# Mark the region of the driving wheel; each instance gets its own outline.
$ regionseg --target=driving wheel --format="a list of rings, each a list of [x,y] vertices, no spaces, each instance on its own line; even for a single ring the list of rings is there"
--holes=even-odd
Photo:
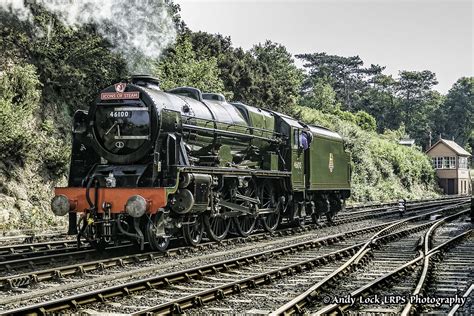
[[[266,209],[275,209],[272,213],[263,214],[260,216],[262,225],[264,229],[268,232],[274,232],[279,224],[280,220],[280,209],[277,205],[275,194],[275,190],[274,187],[270,181],[265,181],[261,187],[259,196],[261,203],[261,207],[259,208]]]

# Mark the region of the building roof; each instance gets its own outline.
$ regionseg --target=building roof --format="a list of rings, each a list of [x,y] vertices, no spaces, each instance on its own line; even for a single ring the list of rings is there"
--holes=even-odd
[[[440,143],[442,143],[444,144],[452,150],[458,155],[463,156],[470,156],[472,155],[455,142],[450,140],[440,139],[433,145],[433,146],[426,151],[427,154],[430,151]]]
[[[399,144],[407,146],[413,146],[415,144],[415,140],[413,139],[401,139],[399,142]]]

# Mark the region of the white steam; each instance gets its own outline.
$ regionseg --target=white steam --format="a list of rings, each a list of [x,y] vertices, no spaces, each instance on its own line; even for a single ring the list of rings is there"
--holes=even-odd
[[[111,42],[116,52],[122,55],[127,62],[131,73],[149,73],[147,59],[158,59],[165,48],[174,42],[177,34],[168,5],[162,0],[35,0],[50,11],[55,13],[63,23],[74,28],[89,23],[95,24],[99,33]],[[24,21],[31,17],[31,13],[22,0],[0,0],[0,7],[11,11]]]

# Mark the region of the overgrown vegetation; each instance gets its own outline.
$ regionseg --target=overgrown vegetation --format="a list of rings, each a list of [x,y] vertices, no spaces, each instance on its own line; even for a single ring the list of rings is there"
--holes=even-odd
[[[353,186],[352,201],[366,201],[370,200],[383,201],[396,199],[403,197],[411,199],[416,198],[425,198],[436,195],[434,188],[436,187],[435,175],[429,158],[416,147],[411,148],[398,145],[399,137],[404,133],[403,129],[383,135],[375,133],[373,129],[366,127],[365,119],[358,122],[357,115],[339,110],[332,113],[325,113],[319,110],[299,106],[294,108],[294,115],[306,122],[322,126],[337,131],[345,138],[346,148],[351,154],[353,175],[352,182]],[[367,114],[360,115],[365,118]]]
[[[436,74],[428,70],[418,71],[400,71],[398,79],[383,73],[385,67],[378,65],[372,65],[365,67],[362,59],[358,56],[345,57],[323,53],[309,53],[295,56],[305,61],[304,66],[308,72],[302,92],[302,104],[324,111],[333,109],[334,105],[343,110],[354,112],[362,110],[373,116],[376,120],[378,132],[382,133],[386,130],[404,127],[407,134],[402,136],[414,138],[417,144],[425,149],[429,142],[430,134],[434,141],[438,135],[454,140],[469,150],[474,146],[473,123],[474,118],[473,93],[474,86],[472,78],[460,78],[453,86],[446,97],[432,89],[437,83]]]

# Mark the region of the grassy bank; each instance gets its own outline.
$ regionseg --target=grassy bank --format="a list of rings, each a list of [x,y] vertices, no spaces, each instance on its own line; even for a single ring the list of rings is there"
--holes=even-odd
[[[352,178],[353,193],[351,199],[353,201],[384,201],[402,198],[413,199],[426,198],[438,195],[435,174],[428,157],[418,147],[408,147],[397,144],[402,132],[391,132],[381,135],[374,132],[373,126],[364,114],[354,114],[337,110],[330,114],[306,107],[299,106],[294,109],[295,115],[305,122],[322,126],[338,132],[345,140],[347,150],[351,152],[353,173]]]

